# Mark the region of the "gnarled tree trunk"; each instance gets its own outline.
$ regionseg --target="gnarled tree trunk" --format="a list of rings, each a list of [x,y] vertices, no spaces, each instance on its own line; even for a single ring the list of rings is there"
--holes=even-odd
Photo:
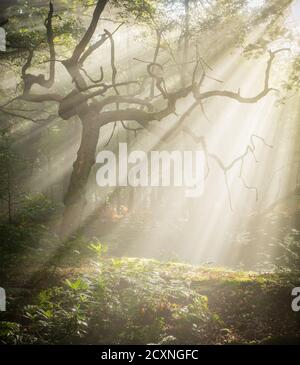
[[[63,241],[69,238],[80,226],[82,216],[86,203],[86,187],[91,170],[95,162],[95,157],[99,136],[100,124],[98,120],[99,116],[91,113],[85,114],[83,113],[79,115],[82,125],[82,132],[81,141],[76,160],[74,162],[68,190],[64,200],[65,208],[62,223],[61,222],[60,236]]]

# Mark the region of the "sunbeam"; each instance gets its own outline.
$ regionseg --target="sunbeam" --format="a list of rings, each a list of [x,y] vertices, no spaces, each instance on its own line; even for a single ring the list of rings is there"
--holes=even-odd
[[[0,99],[0,344],[167,344],[262,344],[274,341],[293,343],[300,338],[297,318],[300,251],[300,193],[299,128],[300,53],[299,40],[300,0],[111,0],[79,1],[49,0],[21,1],[0,1],[0,68],[1,76]],[[119,352],[101,352],[101,359],[119,359]]]

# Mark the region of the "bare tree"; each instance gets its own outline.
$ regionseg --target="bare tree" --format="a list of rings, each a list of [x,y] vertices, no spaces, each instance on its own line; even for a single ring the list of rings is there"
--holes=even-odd
[[[206,157],[215,159],[223,170],[226,178],[227,171],[239,161],[243,162],[244,155],[239,157],[229,166],[224,166],[218,157],[209,153],[206,148],[204,137],[196,137],[188,126],[188,117],[195,108],[201,107],[203,111],[203,101],[213,97],[222,97],[232,99],[242,103],[255,103],[274,90],[269,84],[271,69],[276,54],[283,50],[269,51],[269,61],[267,62],[262,90],[255,96],[242,96],[240,91],[236,92],[227,90],[202,90],[204,81],[208,76],[206,71],[207,67],[202,57],[197,53],[196,58],[191,64],[193,68],[192,76],[189,83],[185,72],[184,81],[178,89],[171,91],[167,88],[163,73],[164,66],[158,62],[158,56],[163,30],[157,29],[157,45],[152,62],[146,62],[145,69],[147,76],[141,86],[139,80],[128,80],[117,83],[117,71],[115,56],[114,34],[106,30],[97,42],[90,46],[90,42],[96,30],[101,16],[109,0],[98,0],[89,25],[84,35],[74,49],[71,56],[61,62],[72,79],[74,87],[66,96],[50,92],[36,95],[32,90],[33,86],[37,85],[49,90],[55,84],[56,60],[52,20],[54,12],[53,5],[50,0],[48,16],[45,22],[49,52],[49,78],[42,74],[36,75],[29,73],[35,49],[27,49],[28,55],[27,60],[22,69],[23,91],[21,95],[13,99],[9,103],[20,99],[31,103],[50,102],[58,103],[58,116],[65,120],[75,117],[80,119],[82,126],[81,142],[73,167],[68,190],[64,199],[65,207],[61,228],[61,235],[64,240],[79,227],[82,212],[86,203],[86,186],[91,169],[95,162],[95,155],[98,142],[100,129],[107,124],[120,122],[125,128],[129,128],[125,122],[132,121],[138,122],[141,128],[146,129],[151,133],[155,133],[151,122],[158,122],[170,115],[176,115],[176,105],[179,100],[192,94],[194,102],[181,116],[172,128],[163,138],[166,141],[173,138],[180,131],[187,133],[200,143],[206,152]],[[84,68],[84,61],[106,42],[110,43],[111,83],[104,82],[103,68],[99,80],[94,80]],[[189,32],[188,20],[189,16],[188,1],[185,1],[186,11],[185,32]],[[155,101],[159,97],[165,104],[157,110]],[[136,91],[131,94],[127,91],[130,84],[137,85]],[[255,151],[255,146],[252,140],[245,153]],[[150,95],[144,95],[145,83],[149,83]],[[184,48],[188,48],[187,33]],[[7,103],[0,108],[5,111]]]

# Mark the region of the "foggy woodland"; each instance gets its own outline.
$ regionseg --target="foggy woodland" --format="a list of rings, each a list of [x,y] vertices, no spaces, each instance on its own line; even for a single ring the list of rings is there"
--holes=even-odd
[[[299,168],[300,4],[298,0],[55,0],[5,0],[0,3],[0,26],[6,31],[5,50],[0,51],[0,286],[6,289],[8,310],[0,313],[0,342],[6,344],[181,344],[273,343],[299,340],[299,315],[291,310],[291,288],[300,283],[300,172]],[[99,186],[97,155],[105,150],[123,158],[120,149],[125,143],[129,151],[143,151],[150,159],[151,151],[201,151],[203,158],[202,194],[196,197],[187,197],[183,185],[147,186],[133,185]],[[116,170],[120,171],[121,161],[117,160]]]

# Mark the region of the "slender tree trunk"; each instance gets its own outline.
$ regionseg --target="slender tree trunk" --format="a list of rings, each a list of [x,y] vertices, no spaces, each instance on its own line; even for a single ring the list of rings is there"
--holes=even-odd
[[[185,23],[184,28],[184,43],[182,59],[181,80],[182,86],[184,87],[186,86],[187,72],[187,65],[186,63],[188,59],[189,49],[189,45],[190,21],[190,17],[189,0],[184,0],[185,13],[185,17],[184,22]]]
[[[60,233],[61,240],[66,240],[80,227],[82,215],[86,204],[86,187],[91,170],[95,162],[95,157],[99,136],[100,122],[99,124],[98,115],[92,115],[91,113],[85,114],[83,113],[79,115],[82,125],[82,133],[80,146],[77,155],[77,157],[74,163],[67,193],[64,200],[65,208]]]
[[[115,188],[116,194],[116,201],[115,199],[116,205],[117,213],[120,214],[121,208],[120,210],[121,204],[121,188],[120,186],[116,186]],[[117,124],[116,133],[116,142],[117,146],[116,147],[116,152],[118,156],[119,154],[119,144],[120,140],[119,131],[118,125]]]
[[[8,204],[8,223],[11,224],[12,224],[13,220],[12,215],[12,199],[11,182],[11,176],[10,165],[10,161],[8,161],[7,164],[7,180],[8,198],[7,202]]]

